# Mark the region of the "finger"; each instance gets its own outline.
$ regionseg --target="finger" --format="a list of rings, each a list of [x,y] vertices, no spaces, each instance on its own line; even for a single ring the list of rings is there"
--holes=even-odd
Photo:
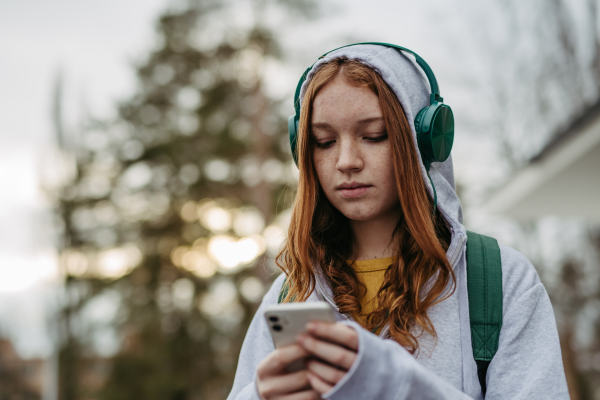
[[[321,362],[317,360],[311,360],[306,363],[308,371],[319,377],[326,382],[333,385],[337,384],[341,379],[345,376],[346,372]]]
[[[320,400],[321,398],[318,392],[312,389],[294,393],[282,396],[274,397],[268,400]]]
[[[264,379],[269,376],[278,375],[283,372],[287,365],[299,359],[305,358],[309,355],[305,349],[297,344],[294,344],[278,348],[273,351],[257,365],[257,374],[260,379]]]
[[[306,369],[292,373],[284,375],[270,377],[266,379],[257,381],[257,389],[262,398],[269,399],[278,396],[288,394],[304,389],[310,389],[310,383],[308,380]]]
[[[323,341],[306,334],[298,335],[298,341],[305,350],[314,355],[335,366],[338,366],[346,370],[350,369],[356,357],[356,352],[347,349],[339,345]]]
[[[323,394],[327,392],[333,388],[333,385],[330,384],[322,380],[319,376],[314,374],[309,371],[308,371],[307,375],[310,382],[310,384],[315,391],[321,394]]]
[[[312,335],[328,341],[341,344],[353,350],[358,351],[358,334],[352,327],[339,323],[334,324],[314,321],[307,324],[307,331]]]

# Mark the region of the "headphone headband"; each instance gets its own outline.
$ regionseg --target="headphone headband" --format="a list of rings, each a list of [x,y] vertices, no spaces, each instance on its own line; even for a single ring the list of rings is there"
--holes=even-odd
[[[325,53],[319,57],[319,60],[323,58],[327,55],[337,50],[347,47],[359,45],[378,45],[393,48],[400,52],[405,51],[410,53],[414,56],[417,63],[422,69],[426,76],[430,85],[431,91],[430,100],[430,104],[437,102],[443,102],[443,99],[440,95],[439,87],[437,81],[433,72],[425,60],[412,50],[404,47],[392,44],[380,42],[362,42],[347,45],[336,48]],[[299,118],[300,110],[300,94],[301,88],[306,79],[308,74],[316,63],[316,61],[303,73],[295,91],[294,102],[295,115]]]

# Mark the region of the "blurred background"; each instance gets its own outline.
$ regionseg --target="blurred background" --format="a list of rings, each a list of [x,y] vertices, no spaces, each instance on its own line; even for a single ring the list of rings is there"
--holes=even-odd
[[[91,399],[225,399],[231,387],[241,343],[260,300],[279,272],[273,261],[284,238],[297,183],[297,171],[290,156],[286,120],[293,113],[292,96],[301,73],[327,50],[356,41],[379,41],[399,44],[417,51],[434,69],[446,102],[454,108],[456,135],[453,153],[458,191],[464,206],[466,226],[520,250],[533,262],[551,297],[561,338],[564,365],[572,399],[600,399],[600,31],[598,0],[422,0],[418,2],[382,0],[132,0],[128,1],[0,0],[0,399],[86,400]]]

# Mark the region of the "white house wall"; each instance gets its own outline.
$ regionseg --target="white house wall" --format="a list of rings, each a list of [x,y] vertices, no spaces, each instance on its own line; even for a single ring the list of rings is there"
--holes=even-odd
[[[489,212],[507,215],[521,219],[531,219],[549,215],[569,216],[590,218],[600,220],[600,120],[598,118],[573,135],[571,139],[543,158],[521,170],[512,180],[492,197],[485,207]]]

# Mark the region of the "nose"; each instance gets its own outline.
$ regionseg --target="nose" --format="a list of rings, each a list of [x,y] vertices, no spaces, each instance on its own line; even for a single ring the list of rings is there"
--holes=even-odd
[[[340,140],[339,150],[337,162],[336,166],[339,171],[344,173],[351,172],[356,172],[362,169],[364,164],[359,147],[354,141],[350,140]]]

